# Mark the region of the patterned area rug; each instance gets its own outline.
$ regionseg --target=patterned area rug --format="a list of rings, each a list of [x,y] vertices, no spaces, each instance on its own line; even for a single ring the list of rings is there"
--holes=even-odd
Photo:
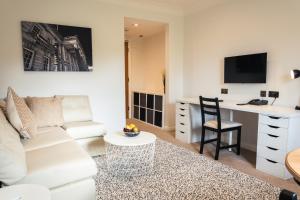
[[[202,199],[209,200],[245,200],[243,199],[275,200],[279,198],[280,188],[275,187],[270,184],[248,175],[201,155],[160,140],[156,141],[156,148],[154,170],[153,174],[138,177],[122,178],[109,175],[106,167],[105,156],[100,156],[95,158],[98,168],[98,175],[95,177],[97,194],[97,200],[135,200],[139,199],[160,200],[198,200]]]

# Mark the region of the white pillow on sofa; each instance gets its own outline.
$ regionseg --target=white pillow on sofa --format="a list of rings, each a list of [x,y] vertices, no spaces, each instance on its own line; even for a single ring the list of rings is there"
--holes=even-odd
[[[26,97],[26,102],[29,108],[33,114],[36,120],[37,126],[40,127],[44,127],[61,126],[65,123],[64,122],[62,110],[62,98],[58,97]]]
[[[19,135],[13,127],[9,123],[6,119],[4,114],[2,110],[0,110],[0,181],[6,185],[10,185],[15,183],[20,180],[26,175],[27,171],[25,152],[22,144],[21,143]]]
[[[6,104],[5,100],[1,99],[0,100],[0,108],[5,114],[6,110]]]
[[[26,104],[24,99],[20,97],[15,93],[13,89],[9,88],[8,89],[6,103],[6,114],[8,119],[14,128],[19,132],[20,136],[25,137],[23,138],[29,139],[37,133],[37,127],[36,122],[34,116]]]
[[[80,95],[71,95],[61,96],[57,95],[57,97],[61,97],[62,99],[63,118],[65,123],[70,122],[90,121],[93,120],[92,113],[90,105],[88,96]]]

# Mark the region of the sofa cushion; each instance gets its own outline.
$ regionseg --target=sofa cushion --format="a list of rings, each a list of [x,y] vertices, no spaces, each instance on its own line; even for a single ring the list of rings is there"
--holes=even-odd
[[[105,134],[106,132],[103,124],[91,121],[84,121],[82,122],[73,122],[65,123],[63,126],[63,127],[69,135],[75,139],[88,138],[101,136]]]
[[[26,102],[31,111],[35,117],[36,121],[38,127],[57,126],[62,126],[64,122],[62,111],[62,99],[58,97],[26,97]]]
[[[28,171],[27,175],[21,180],[16,184],[38,184],[43,185],[49,188],[49,189],[64,185],[65,184],[77,181],[88,178],[94,176],[97,172],[96,164],[92,158],[74,141],[67,142],[31,151],[26,152]]]
[[[63,112],[64,122],[87,121],[93,120],[92,119],[92,114],[91,110],[88,96],[79,96],[73,95],[75,96],[57,96],[63,98],[62,102]]]
[[[0,100],[0,110],[2,110],[5,115],[6,109],[6,104],[5,100],[1,99]]]
[[[45,127],[43,128],[38,128],[38,133],[34,136],[36,137],[29,139],[31,140],[22,140],[22,142],[24,146],[25,151],[30,151],[35,150],[40,148],[44,148],[50,146],[62,143],[67,141],[71,141],[73,140],[65,131],[65,130],[60,127]]]
[[[20,141],[20,137],[16,131],[9,123],[6,119],[1,109],[0,112],[0,181],[7,185],[13,184],[23,178],[26,174],[27,170],[25,154],[24,149]]]
[[[19,132],[21,136],[28,139],[30,138],[36,133],[37,129],[36,122],[34,117],[32,113],[26,104],[23,98],[18,97],[14,91],[10,88],[8,88],[7,98],[6,105],[6,111],[7,117],[10,122],[15,129]]]

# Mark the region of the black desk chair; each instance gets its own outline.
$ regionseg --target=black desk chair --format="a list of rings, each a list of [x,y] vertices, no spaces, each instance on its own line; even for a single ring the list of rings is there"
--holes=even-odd
[[[217,141],[216,151],[215,154],[215,160],[218,160],[219,156],[219,151],[220,149],[224,149],[236,147],[237,149],[236,155],[240,155],[241,132],[242,124],[236,122],[226,121],[222,121],[221,118],[218,98],[207,98],[200,96],[200,102],[202,121],[202,132],[200,148],[200,154],[203,154],[204,144],[209,143],[216,141]],[[225,132],[233,131],[237,129],[237,144],[230,145],[224,146],[221,147],[221,134]],[[209,130],[217,133],[217,138],[213,139],[210,139],[205,141],[205,130]],[[205,116],[207,115],[211,115],[216,117],[216,120],[213,120],[205,121]]]

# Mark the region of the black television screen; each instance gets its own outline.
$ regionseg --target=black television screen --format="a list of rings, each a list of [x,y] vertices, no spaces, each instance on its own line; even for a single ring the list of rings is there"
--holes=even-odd
[[[266,83],[267,61],[267,53],[260,53],[258,54],[244,55],[240,56],[230,57],[226,57],[224,63],[224,82],[227,83]]]

